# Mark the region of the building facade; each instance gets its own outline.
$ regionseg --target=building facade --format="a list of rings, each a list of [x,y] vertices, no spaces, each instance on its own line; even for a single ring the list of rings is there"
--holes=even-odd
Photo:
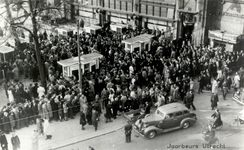
[[[238,50],[236,51],[241,50],[244,45],[244,41],[243,43],[244,37],[243,38],[244,30],[244,0],[209,0],[208,11],[207,20],[208,18],[207,29],[208,31],[209,29],[208,38],[209,36],[209,41],[212,47],[219,46],[226,47],[224,48],[229,51]]]
[[[98,25],[103,26],[106,22],[129,24],[127,25],[135,26],[138,28],[148,28],[152,30],[156,29],[163,30],[166,36],[170,36],[174,39],[178,39],[187,37],[191,39],[192,44],[196,45],[203,44],[208,42],[208,32],[205,31],[206,25],[206,19],[208,0],[142,0],[65,0],[70,2],[64,5],[64,10],[69,10],[71,12],[65,13],[65,17],[72,20],[76,18],[82,19],[84,22],[84,26],[94,25]],[[49,0],[55,3],[61,0]]]

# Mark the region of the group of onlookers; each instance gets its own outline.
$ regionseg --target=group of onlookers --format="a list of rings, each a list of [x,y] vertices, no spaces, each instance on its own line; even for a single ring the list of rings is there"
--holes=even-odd
[[[105,32],[95,35],[84,33],[80,34],[80,49],[82,54],[87,54],[95,51],[100,53],[105,57],[100,62],[100,68],[93,72],[85,72],[83,75],[83,86],[80,90],[76,77],[69,79],[62,76],[61,69],[57,63],[60,60],[70,58],[78,55],[77,46],[77,34],[68,37],[49,35],[45,32],[39,34],[39,39],[41,46],[41,58],[43,62],[48,83],[46,88],[34,83],[27,86],[20,82],[20,74],[37,82],[39,77],[36,61],[33,43],[26,43],[24,50],[16,49],[15,57],[12,61],[1,63],[1,67],[4,71],[7,78],[4,87],[9,103],[3,107],[0,113],[2,130],[7,133],[14,130],[36,123],[36,119],[40,117],[44,119],[62,121],[74,118],[76,114],[80,112],[80,122],[83,130],[86,123],[94,125],[97,131],[99,118],[104,110],[104,116],[109,123],[123,112],[144,107],[148,104],[157,107],[176,101],[184,101],[187,107],[196,109],[193,104],[194,98],[193,94],[194,86],[194,79],[198,76],[199,86],[198,94],[205,88],[209,90],[212,88],[212,79],[216,80],[218,87],[222,87],[224,92],[229,89],[233,82],[230,77],[231,70],[237,70],[235,66],[241,67],[243,61],[244,55],[243,51],[237,52],[227,52],[220,48],[212,48],[201,46],[197,47],[189,45],[187,39],[175,41],[165,36],[163,31],[156,30],[148,48],[138,51],[128,52],[124,51],[121,41],[124,39],[133,37],[145,32],[146,30],[140,32],[137,28],[136,32],[128,30],[126,33]],[[238,73],[239,79],[239,87],[243,87],[243,71]],[[236,83],[237,77],[234,77],[234,83],[237,88],[238,84]]]

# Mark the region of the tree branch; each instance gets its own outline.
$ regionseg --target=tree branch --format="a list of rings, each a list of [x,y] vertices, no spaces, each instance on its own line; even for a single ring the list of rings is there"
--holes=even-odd
[[[18,20],[25,17],[25,21],[27,17],[28,18],[31,14],[32,13],[28,13],[26,14],[16,18],[14,18],[14,20]]]
[[[30,36],[35,36],[30,29],[27,28],[23,26],[16,24],[12,24],[12,27],[19,28],[21,28],[27,31],[32,35]]]

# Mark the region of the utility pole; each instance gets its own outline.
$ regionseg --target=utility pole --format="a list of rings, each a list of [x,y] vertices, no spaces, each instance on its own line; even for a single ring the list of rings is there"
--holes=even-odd
[[[80,25],[80,21],[78,18],[77,29],[77,42],[78,56],[78,61],[79,69],[78,67],[79,79],[79,86],[81,92],[82,90],[82,73],[81,69],[80,54],[80,47],[79,40],[79,36],[80,32],[79,34]]]

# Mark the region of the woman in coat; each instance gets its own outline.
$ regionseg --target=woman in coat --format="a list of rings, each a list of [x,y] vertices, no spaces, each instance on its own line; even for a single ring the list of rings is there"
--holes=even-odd
[[[98,112],[94,109],[92,111],[92,124],[94,125],[95,129],[96,132],[97,130],[98,124],[99,116]]]
[[[50,119],[52,119],[53,115],[51,103],[50,101],[47,101],[46,108],[47,106],[48,117],[50,122]]]
[[[19,110],[18,106],[14,106],[13,108],[13,112],[15,116],[14,115],[15,119],[16,124],[15,129],[20,129],[20,121]]]
[[[80,129],[85,130],[84,126],[86,125],[86,118],[84,112],[81,111],[80,114],[80,123],[82,127],[82,128]]]
[[[16,124],[15,120],[15,116],[14,118],[15,114],[12,112],[11,111],[9,117],[11,130],[9,131],[13,132],[15,127],[15,122]]]
[[[19,137],[15,134],[15,132],[12,133],[11,141],[13,149],[14,150],[16,150],[20,148],[20,141]]]
[[[108,103],[106,107],[106,111],[105,116],[106,120],[105,123],[110,122],[112,122],[111,117],[112,119],[112,110],[111,101],[108,101]]]
[[[9,133],[11,128],[10,127],[10,123],[9,116],[8,112],[4,112],[4,115],[2,119],[3,129],[6,134],[8,134]]]
[[[42,105],[43,118],[45,118],[49,119],[48,111],[47,107],[47,103],[45,101]]]

